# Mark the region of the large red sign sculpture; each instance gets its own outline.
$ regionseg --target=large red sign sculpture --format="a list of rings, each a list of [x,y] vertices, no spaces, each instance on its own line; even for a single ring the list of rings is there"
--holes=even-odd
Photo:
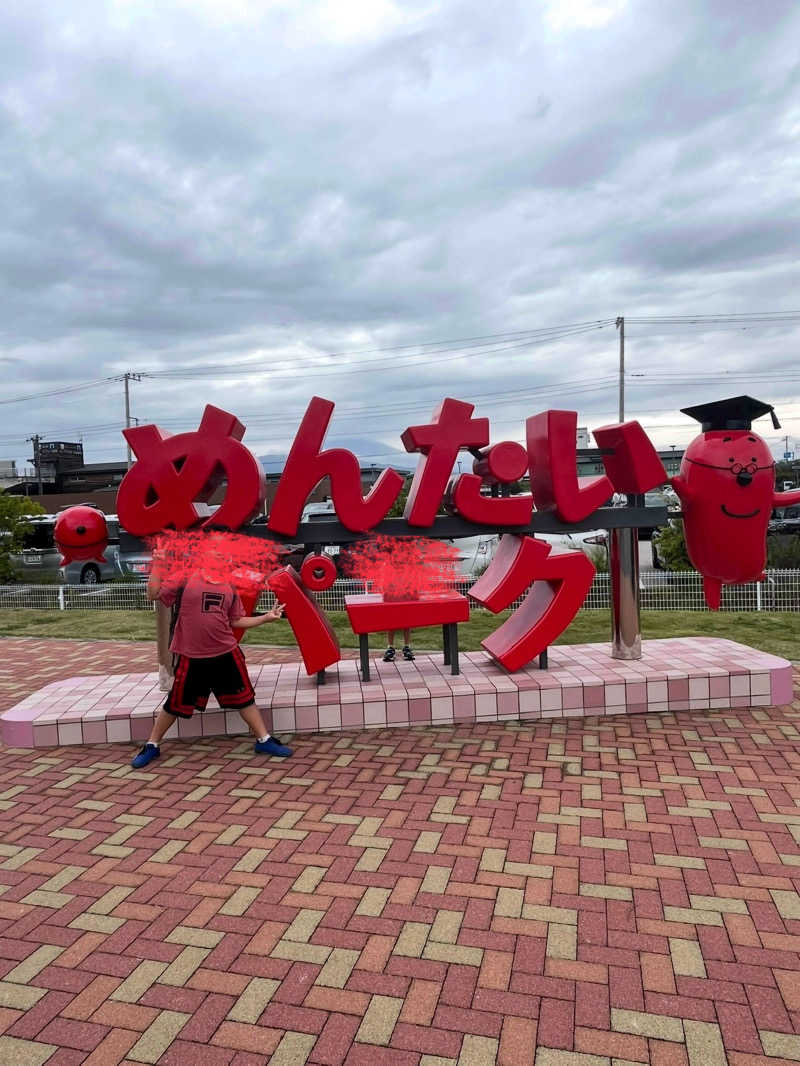
[[[401,436],[407,451],[421,454],[404,512],[406,536],[433,526],[443,502],[449,512],[480,528],[520,529],[521,536],[507,534],[487,572],[472,586],[471,597],[495,613],[524,596],[522,604],[483,644],[488,653],[509,670],[519,669],[547,647],[571,622],[591,586],[594,568],[583,552],[560,552],[524,533],[536,509],[570,525],[585,521],[616,492],[637,496],[668,481],[660,456],[637,421],[601,427],[595,431],[606,474],[580,479],[576,464],[576,413],[550,410],[526,419],[526,447],[508,440],[490,446],[489,419],[473,417],[474,405],[446,397],[427,424],[409,427]],[[704,422],[704,434],[689,446],[679,477],[672,482],[683,503],[689,552],[695,566],[703,574],[708,606],[719,607],[722,584],[756,580],[764,570],[766,526],[772,506],[800,501],[800,493],[774,492],[774,464],[767,445],[751,432],[749,419],[772,409],[747,397],[686,411]],[[143,537],[168,529],[189,530],[211,525],[240,531],[259,510],[264,498],[264,475],[259,464],[243,444],[244,427],[233,415],[208,405],[197,430],[170,437],[152,425],[124,431],[138,459],[119,487],[118,512],[123,528]],[[328,400],[312,398],[291,448],[269,516],[267,529],[278,536],[295,537],[308,496],[327,475],[337,518],[348,531],[366,535],[385,518],[402,488],[402,477],[386,468],[370,492],[363,496],[359,460],[342,448],[324,449],[324,440],[335,406]],[[338,641],[310,591],[327,587],[336,575],[329,560],[315,555],[298,573],[289,566],[273,572],[268,584],[285,608],[310,674],[339,660]],[[224,503],[211,519],[203,521],[194,504],[208,500],[223,477],[227,483]],[[532,493],[518,496],[485,495],[482,489],[515,483],[529,474]],[[475,457],[472,472],[451,476],[458,455],[467,448]],[[427,622],[408,615],[410,627]]]

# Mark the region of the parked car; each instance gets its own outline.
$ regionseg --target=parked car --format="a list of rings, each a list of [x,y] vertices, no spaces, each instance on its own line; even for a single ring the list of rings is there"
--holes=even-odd
[[[110,581],[120,576],[119,561],[119,552],[120,538],[119,523],[116,515],[105,515],[108,531],[108,544],[103,554],[105,563],[95,559],[89,560],[74,560],[61,569],[62,580],[68,584],[94,585],[104,581]]]
[[[146,581],[150,571],[152,557],[150,552],[145,550],[127,550],[123,542],[120,547],[117,562],[119,576],[124,580],[131,582],[140,581]]]
[[[116,515],[106,515],[109,538],[107,547],[104,553],[105,563],[98,560],[76,560],[62,567],[62,557],[55,544],[54,531],[58,515],[33,516],[29,521],[31,529],[25,534],[21,551],[11,555],[12,567],[23,582],[63,582],[69,584],[93,584],[114,579],[120,575],[119,562],[119,524]],[[95,506],[90,503],[82,506]]]
[[[791,506],[789,507],[776,509],[773,513],[768,526],[768,534],[800,534],[800,506]]]
[[[51,515],[34,516],[29,519],[30,530],[24,535],[21,550],[10,555],[11,565],[18,577],[24,582],[56,581],[60,579],[62,558],[55,546],[53,534],[56,517]]]

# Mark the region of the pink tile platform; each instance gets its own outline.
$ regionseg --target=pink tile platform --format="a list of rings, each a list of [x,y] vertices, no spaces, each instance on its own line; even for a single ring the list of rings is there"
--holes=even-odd
[[[588,716],[789,704],[792,699],[792,666],[787,660],[723,639],[694,637],[644,641],[641,661],[611,660],[608,644],[554,646],[549,650],[550,668],[540,672],[535,666],[511,675],[482,652],[461,653],[462,674],[451,676],[438,655],[419,654],[415,662],[386,663],[373,658],[373,680],[362,685],[356,660],[343,660],[328,671],[327,684],[317,687],[316,679],[307,677],[298,663],[255,666],[250,670],[258,702],[275,734],[476,721]],[[164,698],[154,673],[74,677],[47,685],[0,715],[0,741],[7,746],[26,747],[141,741],[149,734],[152,720]],[[221,711],[212,699],[206,712],[175,724],[170,732],[181,737],[214,736],[247,732],[238,713]]]

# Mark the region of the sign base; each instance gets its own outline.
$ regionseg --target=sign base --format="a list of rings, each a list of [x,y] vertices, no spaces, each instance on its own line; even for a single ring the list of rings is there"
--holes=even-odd
[[[549,669],[540,671],[535,663],[514,674],[507,673],[482,652],[461,653],[461,674],[451,675],[440,654],[418,654],[414,662],[383,663],[379,654],[371,655],[371,682],[361,683],[356,658],[343,660],[329,669],[323,687],[306,675],[299,662],[251,667],[251,676],[269,727],[280,737],[293,733],[421,726],[455,726],[507,720],[536,721],[545,718],[593,717],[609,714],[655,713],[784,705],[792,702],[792,665],[786,660],[724,639],[694,637],[643,641],[641,660],[611,660],[608,644],[562,645],[549,648]],[[156,673],[84,676],[52,683],[0,715],[0,742],[7,746],[40,748],[75,744],[144,743],[163,699]],[[237,712],[221,711],[211,700],[206,711],[175,724],[166,737],[192,738],[246,734],[246,727]]]

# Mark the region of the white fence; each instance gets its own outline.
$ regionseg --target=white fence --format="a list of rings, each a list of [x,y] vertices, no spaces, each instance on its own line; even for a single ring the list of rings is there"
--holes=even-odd
[[[76,610],[144,610],[153,608],[146,598],[144,583],[126,584],[114,582],[92,586],[45,584],[0,586],[0,609]],[[724,588],[722,607],[723,611],[800,611],[800,570],[768,570],[765,582]],[[642,573],[640,580],[641,606],[643,610],[683,610],[700,611],[705,609],[700,575],[695,572],[648,571]],[[315,595],[325,610],[343,610],[345,595],[364,591],[363,584],[340,579],[329,589]],[[608,608],[610,604],[610,582],[608,573],[597,573],[583,610]],[[259,609],[266,609],[272,602],[271,594],[265,593],[260,600]],[[471,582],[463,581],[454,586],[462,593],[468,592]]]

